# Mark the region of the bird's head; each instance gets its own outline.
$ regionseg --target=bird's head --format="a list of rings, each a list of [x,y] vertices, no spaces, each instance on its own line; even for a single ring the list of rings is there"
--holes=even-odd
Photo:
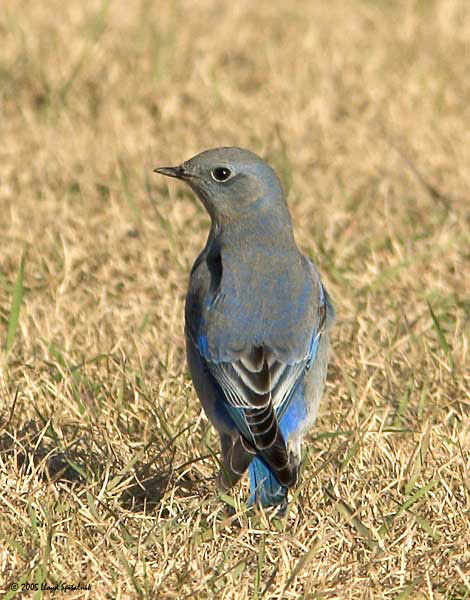
[[[279,180],[273,169],[254,153],[235,147],[222,147],[205,151],[175,167],[161,167],[154,169],[157,173],[183,180],[192,188],[204,205],[215,224],[231,223],[249,214],[252,216],[269,214],[271,219],[280,217],[288,213]]]

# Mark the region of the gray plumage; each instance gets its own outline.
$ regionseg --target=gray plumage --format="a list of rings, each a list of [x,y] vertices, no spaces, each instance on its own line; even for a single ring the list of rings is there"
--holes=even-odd
[[[250,468],[251,501],[265,506],[285,504],[288,490],[297,483],[301,439],[314,423],[325,382],[328,357],[328,329],[335,315],[328,295],[312,262],[300,253],[294,240],[291,219],[278,178],[272,168],[252,152],[238,148],[227,147],[205,151],[176,167],[157,168],[158,173],[182,179],[194,190],[211,217],[211,228],[206,245],[192,268],[185,310],[185,327],[188,363],[195,388],[207,415],[219,432],[222,450],[222,467],[218,479],[219,486],[226,491]]]

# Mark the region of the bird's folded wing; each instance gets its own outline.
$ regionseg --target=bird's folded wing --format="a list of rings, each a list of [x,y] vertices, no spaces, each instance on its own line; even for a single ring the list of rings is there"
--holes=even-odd
[[[243,352],[231,351],[227,348],[218,347],[216,356],[212,355],[204,327],[191,335],[191,327],[187,330],[205,365],[219,386],[225,399],[225,407],[238,430],[251,448],[265,460],[282,485],[290,486],[295,483],[296,472],[290,464],[286,444],[279,425],[299,384],[303,380],[305,373],[312,365],[315,359],[320,338],[324,330],[327,316],[326,301],[323,289],[320,282],[320,296],[318,300],[318,309],[313,323],[305,324],[306,330],[299,330],[300,335],[308,335],[310,343],[305,344],[305,338],[296,338],[291,362],[283,349],[276,349],[266,344],[253,345]],[[299,347],[307,348],[301,353],[297,352]]]
[[[208,368],[220,386],[226,398],[230,413],[242,435],[257,447],[257,441],[263,444],[263,439],[254,439],[254,432],[251,424],[255,410],[259,418],[268,416],[263,412],[271,406],[277,421],[280,421],[288,405],[294,391],[304,372],[310,368],[315,359],[320,338],[325,328],[326,316],[325,300],[322,295],[315,326],[310,333],[310,343],[304,356],[290,363],[279,360],[276,356],[276,351],[265,346],[255,346],[241,354],[234,355],[231,361],[222,361],[212,360],[207,345],[197,347],[205,360]],[[258,434],[265,428],[255,428]]]
[[[226,408],[240,433],[248,443],[267,463],[281,484],[289,487],[295,484],[297,476],[296,465],[290,464],[286,443],[279,426],[281,420],[299,383],[315,359],[319,340],[322,332],[322,326],[313,332],[308,352],[302,359],[290,364],[277,360],[275,351],[262,346],[251,347],[249,351],[237,356],[230,362],[221,362],[211,361],[206,348],[201,349],[207,367],[219,385],[226,400]]]

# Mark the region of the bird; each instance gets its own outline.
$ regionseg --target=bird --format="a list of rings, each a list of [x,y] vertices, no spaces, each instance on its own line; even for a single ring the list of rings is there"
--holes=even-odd
[[[185,335],[187,360],[194,387],[207,416],[219,434],[221,447],[220,470],[216,479],[218,489],[226,494],[249,470],[250,482],[249,506],[274,507],[285,513],[288,505],[288,492],[298,484],[302,439],[315,423],[326,380],[329,349],[329,334],[335,315],[333,305],[314,263],[300,252],[294,238],[292,221],[280,181],[272,167],[255,153],[238,147],[219,147],[206,150],[175,167],[156,167],[156,173],[182,180],[192,189],[210,215],[211,225],[206,245],[195,261],[191,271],[185,305]]]

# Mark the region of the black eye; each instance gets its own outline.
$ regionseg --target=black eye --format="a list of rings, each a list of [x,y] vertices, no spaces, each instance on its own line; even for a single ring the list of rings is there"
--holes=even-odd
[[[211,173],[212,178],[216,181],[219,182],[223,182],[227,180],[231,177],[232,173],[231,173],[230,169],[229,169],[225,167],[219,167],[214,169]]]

